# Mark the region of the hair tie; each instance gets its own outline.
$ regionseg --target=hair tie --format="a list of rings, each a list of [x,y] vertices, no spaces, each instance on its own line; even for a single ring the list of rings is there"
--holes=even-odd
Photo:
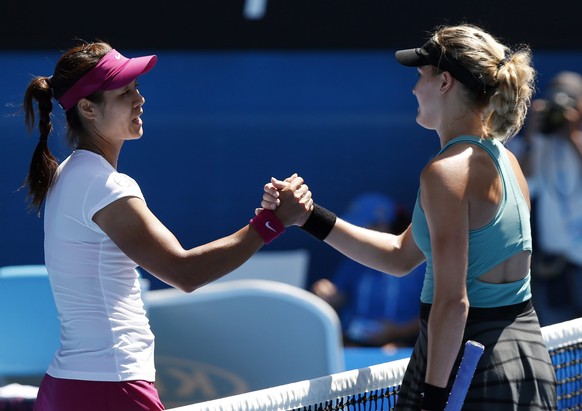
[[[511,52],[505,52],[505,56],[498,62],[497,67],[498,70],[502,67],[510,60],[513,55]]]

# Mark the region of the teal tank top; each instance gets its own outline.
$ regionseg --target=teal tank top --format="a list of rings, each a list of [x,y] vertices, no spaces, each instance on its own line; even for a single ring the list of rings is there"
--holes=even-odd
[[[467,290],[470,306],[486,308],[516,304],[531,299],[530,273],[523,279],[515,282],[499,284],[486,283],[479,280],[480,276],[513,255],[526,250],[532,251],[532,243],[529,210],[502,144],[494,139],[482,139],[472,136],[460,136],[448,142],[438,154],[442,153],[454,145],[460,143],[471,143],[483,148],[492,158],[500,174],[503,188],[502,197],[497,214],[488,224],[478,229],[469,231],[468,267],[467,276]],[[427,261],[425,278],[421,295],[421,302],[430,304],[433,302],[434,288],[434,276],[430,235],[425,215],[420,203],[420,190],[417,196],[412,219],[412,233],[417,245],[425,255]]]

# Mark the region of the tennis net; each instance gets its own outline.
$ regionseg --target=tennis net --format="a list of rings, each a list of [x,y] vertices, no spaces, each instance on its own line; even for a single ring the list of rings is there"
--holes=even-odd
[[[394,408],[399,386],[409,359],[404,359],[391,362],[284,385],[191,405],[175,408],[171,411],[300,411],[350,411],[354,410],[371,411],[390,410]],[[558,387],[559,410],[582,410],[582,318],[541,328],[556,372]]]

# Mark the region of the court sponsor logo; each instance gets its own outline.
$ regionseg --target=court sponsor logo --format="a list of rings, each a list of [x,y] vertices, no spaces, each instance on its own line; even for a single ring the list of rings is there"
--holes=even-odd
[[[226,369],[206,363],[181,358],[162,356],[156,356],[156,380],[155,385],[166,408],[183,406],[194,403],[240,394],[249,391],[249,386],[241,377]]]

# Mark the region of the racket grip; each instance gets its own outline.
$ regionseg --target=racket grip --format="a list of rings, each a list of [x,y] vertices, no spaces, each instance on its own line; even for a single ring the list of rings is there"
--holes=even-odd
[[[461,411],[467,393],[476,368],[480,358],[484,351],[484,346],[476,341],[468,340],[465,345],[462,359],[445,408],[445,411]]]

